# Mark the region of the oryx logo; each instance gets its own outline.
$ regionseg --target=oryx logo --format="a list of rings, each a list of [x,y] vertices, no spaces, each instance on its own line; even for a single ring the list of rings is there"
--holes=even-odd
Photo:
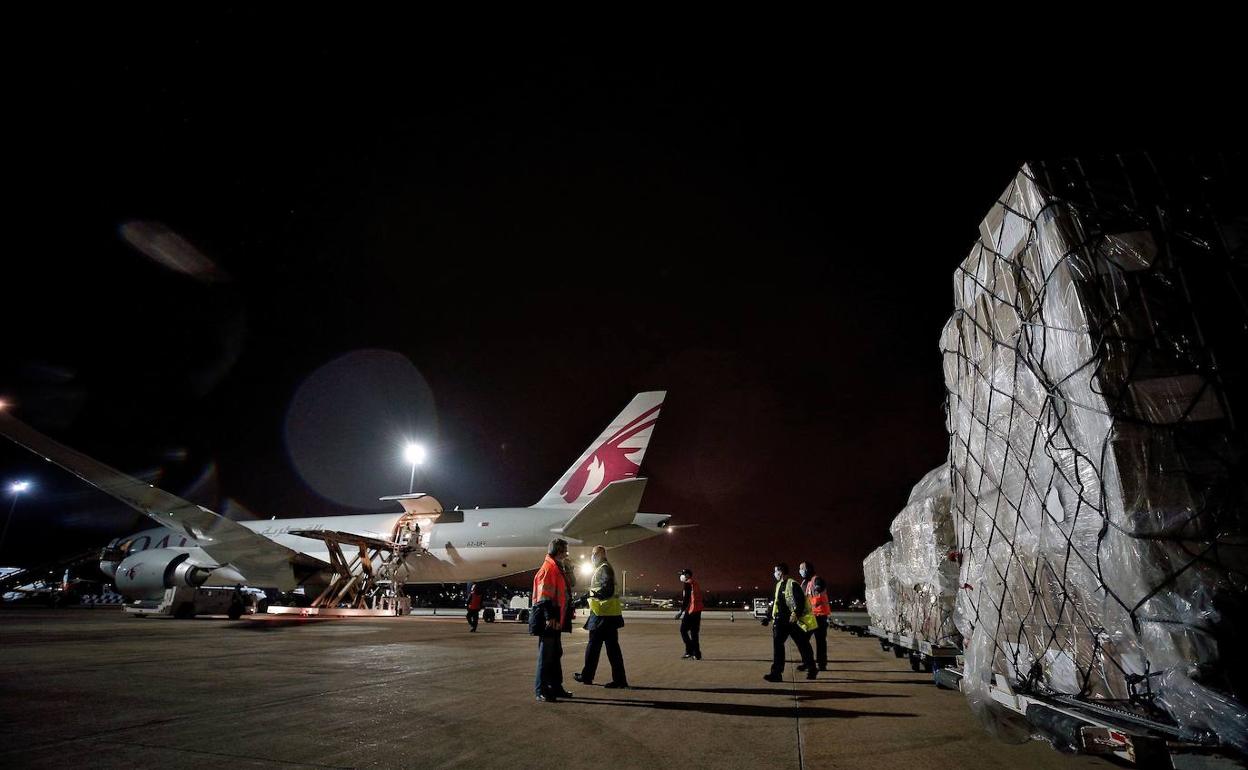
[[[640,466],[628,457],[643,447],[624,447],[624,443],[638,434],[654,425],[657,420],[661,402],[627,424],[589,454],[587,460],[572,473],[560,494],[568,504],[583,496],[596,494],[611,482],[635,476]]]

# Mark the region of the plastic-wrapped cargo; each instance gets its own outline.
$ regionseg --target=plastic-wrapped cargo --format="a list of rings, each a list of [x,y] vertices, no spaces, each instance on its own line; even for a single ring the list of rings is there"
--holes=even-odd
[[[887,542],[870,553],[863,563],[865,588],[865,599],[871,625],[889,632],[898,632],[900,628],[897,597],[898,589],[893,567],[893,543]]]
[[[1243,433],[1245,361],[1248,344],[1248,217],[1240,158],[1161,158],[1140,156],[1025,165],[980,226],[980,239],[955,274],[955,311],[942,333],[956,539],[962,560],[955,620],[964,637],[967,695],[977,713],[1003,738],[1016,733],[987,696],[994,675],[1003,675],[1017,691],[1100,700],[1178,725],[1194,741],[1217,735],[1226,743],[1248,751],[1244,650],[1248,648],[1248,513]]]
[[[899,622],[902,632],[943,647],[960,647],[961,640],[953,616],[959,581],[959,565],[950,559],[950,553],[957,549],[950,507],[949,465],[943,464],[927,474],[914,488],[906,506],[891,523],[893,571],[896,579]]]

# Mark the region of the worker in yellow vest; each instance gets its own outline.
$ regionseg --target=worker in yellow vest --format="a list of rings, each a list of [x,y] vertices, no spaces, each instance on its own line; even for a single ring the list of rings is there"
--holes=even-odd
[[[772,604],[761,622],[765,626],[771,623],[773,639],[773,659],[770,672],[762,678],[775,683],[783,681],[783,672],[786,662],[785,641],[791,638],[797,646],[808,681],[817,678],[817,671],[810,644],[810,633],[817,625],[801,587],[790,575],[788,564],[781,562],[775,566],[773,572],[776,582]]]
[[[590,632],[582,671],[572,675],[577,682],[588,685],[593,683],[601,651],[605,644],[613,679],[604,686],[611,689],[627,688],[628,684],[622,653],[618,639],[618,630],[624,623],[613,570],[607,559],[606,548],[597,544],[591,551],[591,560],[593,571],[589,586],[589,604],[590,614],[584,626]]]
[[[802,585],[809,607],[815,618],[817,624],[813,633],[816,662],[820,671],[827,671],[827,632],[831,611],[830,602],[823,579],[816,574],[813,562],[805,561],[799,565],[799,574],[802,579]],[[799,670],[805,670],[804,666],[799,666]]]

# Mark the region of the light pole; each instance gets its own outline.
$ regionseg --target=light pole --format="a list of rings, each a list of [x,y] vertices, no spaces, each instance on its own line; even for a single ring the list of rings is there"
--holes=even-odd
[[[13,518],[17,501],[19,496],[30,488],[30,481],[21,480],[12,483],[9,487],[9,491],[13,499],[3,530],[0,530],[0,552],[3,552],[3,544],[6,537],[9,526]]]
[[[621,597],[627,597],[627,578],[628,570],[622,570],[622,588]]]
[[[404,457],[411,465],[411,475],[409,481],[409,495],[414,491],[414,479],[417,466],[423,463],[427,456],[427,452],[423,446],[413,443],[408,443],[404,451]]]

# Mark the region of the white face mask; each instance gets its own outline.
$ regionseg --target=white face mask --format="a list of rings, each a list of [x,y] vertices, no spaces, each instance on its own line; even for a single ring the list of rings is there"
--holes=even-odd
[[[681,574],[678,579],[682,582],[686,582],[687,580],[688,579],[686,575]]]
[[[806,578],[808,577],[808,570],[804,569],[803,569],[799,571],[801,577]]]
[[[773,573],[776,580],[778,581],[782,579],[783,575],[781,571],[777,569]]]

